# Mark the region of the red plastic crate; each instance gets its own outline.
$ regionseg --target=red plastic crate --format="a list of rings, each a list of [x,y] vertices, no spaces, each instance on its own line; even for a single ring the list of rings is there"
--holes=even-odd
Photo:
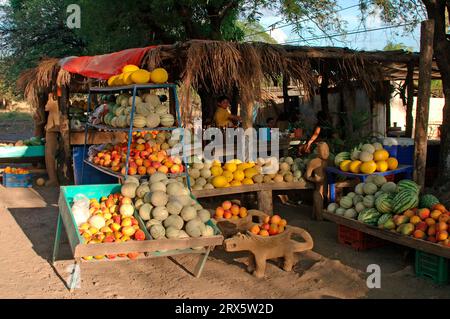
[[[338,242],[344,245],[349,246],[358,251],[360,251],[384,246],[386,243],[385,241],[357,230],[342,225],[338,225]]]

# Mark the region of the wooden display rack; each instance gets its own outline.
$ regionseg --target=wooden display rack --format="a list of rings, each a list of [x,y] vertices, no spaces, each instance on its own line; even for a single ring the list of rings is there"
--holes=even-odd
[[[142,258],[150,258],[179,255],[180,254],[201,254],[199,260],[193,274],[196,278],[200,277],[210,252],[214,247],[222,244],[224,239],[216,225],[211,222],[208,224],[215,229],[215,235],[210,237],[188,238],[177,239],[155,240],[152,239],[139,215],[135,212],[135,217],[139,221],[140,227],[146,234],[146,240],[142,241],[132,241],[116,243],[84,244],[79,232],[73,215],[71,209],[71,203],[75,194],[82,194],[90,198],[97,198],[114,193],[120,192],[120,184],[102,185],[68,186],[61,187],[59,199],[59,212],[52,261],[54,264],[58,255],[60,243],[62,227],[64,227],[68,237],[74,261],[75,267],[83,262],[97,263],[99,260],[86,261],[81,257],[90,256],[126,253],[133,252],[146,253]],[[77,278],[73,275],[71,281],[68,286],[71,291],[75,288]],[[113,261],[128,260],[128,259],[106,259],[102,261]],[[202,249],[192,249],[196,247],[205,247]]]
[[[407,236],[401,235],[393,231],[383,230],[373,226],[362,223],[352,219],[347,218],[334,214],[330,213],[325,210],[323,213],[323,217],[340,225],[346,226],[376,237],[401,245],[405,246],[439,256],[450,259],[450,248],[444,247],[438,244],[433,243]]]
[[[314,188],[313,184],[308,182],[281,182],[279,183],[265,183],[248,185],[227,187],[228,188],[222,188],[198,190],[192,190],[192,194],[197,198],[203,198],[220,196],[253,192],[257,192],[258,202],[258,209],[269,215],[273,215],[273,203],[272,192],[278,190],[313,190]]]

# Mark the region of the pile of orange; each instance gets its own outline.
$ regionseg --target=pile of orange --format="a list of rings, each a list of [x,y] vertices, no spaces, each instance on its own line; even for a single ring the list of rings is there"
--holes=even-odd
[[[12,168],[8,166],[4,169],[4,173],[9,174],[17,174],[22,175],[31,173],[29,171],[29,170],[21,168]]]
[[[279,215],[274,215],[272,216],[268,216],[266,217],[261,225],[255,225],[250,228],[250,232],[256,235],[259,235],[264,237],[273,236],[281,233],[284,232],[287,222],[284,218],[283,220]]]
[[[241,218],[245,218],[248,215],[247,208],[234,204],[230,201],[224,201],[221,206],[220,206],[216,208],[214,218],[217,219],[227,219],[236,220]]]

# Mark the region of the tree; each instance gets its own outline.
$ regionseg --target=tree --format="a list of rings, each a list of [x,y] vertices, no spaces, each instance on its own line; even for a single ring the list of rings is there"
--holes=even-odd
[[[241,21],[237,21],[237,25],[242,31],[244,35],[244,39],[248,41],[257,42],[264,42],[268,43],[275,44],[278,42],[273,38],[266,32],[264,27],[259,23],[255,21],[253,22]]]
[[[409,52],[413,52],[413,48],[411,47],[409,47],[402,43],[394,43],[390,41],[388,41],[388,42],[384,48],[382,49],[385,51],[390,51],[403,50]]]

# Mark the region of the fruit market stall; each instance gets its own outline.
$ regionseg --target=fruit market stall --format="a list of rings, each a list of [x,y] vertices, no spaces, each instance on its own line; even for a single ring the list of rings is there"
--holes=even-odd
[[[43,160],[45,150],[44,146],[44,142],[41,138],[35,137],[25,140],[21,140],[14,142],[8,142],[0,143],[0,163],[33,163],[42,162]]]
[[[75,264],[83,262],[96,262],[100,260],[114,261],[127,259],[150,258],[193,253],[202,255],[195,270],[195,276],[200,276],[210,251],[215,246],[222,244],[223,237],[211,218],[210,213],[189,195],[189,189],[178,180],[169,178],[164,174],[157,172],[146,182],[140,182],[137,178],[129,177],[123,185],[116,184],[87,186],[62,186],[59,201],[59,213],[53,255],[53,263],[58,256],[62,226],[66,230]],[[72,276],[72,281],[69,285],[72,290],[75,286],[76,278]]]

